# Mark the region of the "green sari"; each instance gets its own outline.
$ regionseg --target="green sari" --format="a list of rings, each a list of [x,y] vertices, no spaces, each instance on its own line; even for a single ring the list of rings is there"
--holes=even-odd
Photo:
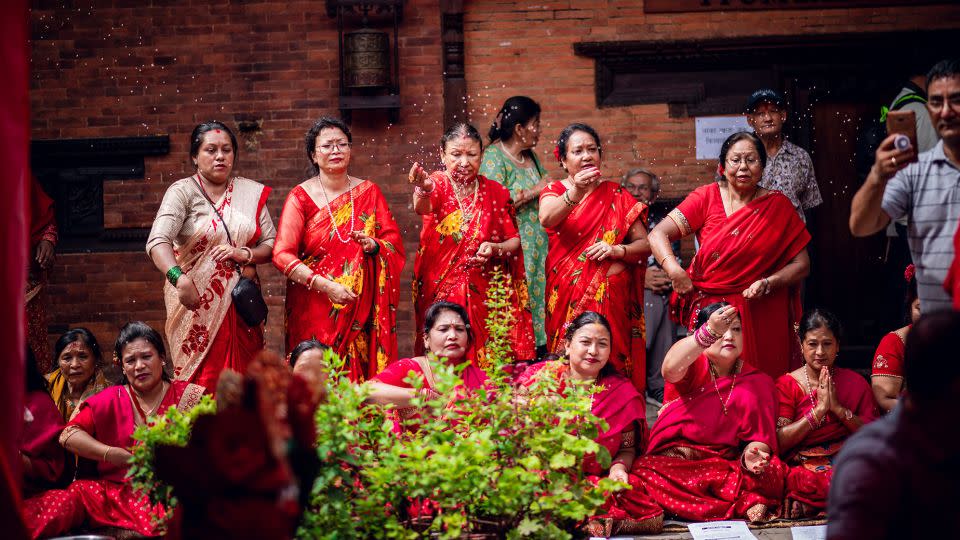
[[[518,229],[524,258],[525,270],[529,293],[529,306],[532,312],[535,342],[538,347],[547,345],[544,318],[544,302],[546,283],[544,267],[548,246],[547,234],[539,223],[537,200],[533,200],[518,209],[516,213]],[[526,168],[517,165],[510,157],[505,154],[499,144],[491,144],[484,151],[479,174],[497,182],[505,187],[515,200],[520,190],[530,190],[545,176],[546,172],[533,152],[532,167]]]

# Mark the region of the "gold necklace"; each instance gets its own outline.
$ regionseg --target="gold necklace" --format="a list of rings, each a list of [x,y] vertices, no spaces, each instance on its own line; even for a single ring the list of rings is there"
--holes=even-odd
[[[467,230],[472,219],[476,203],[479,185],[478,178],[475,178],[473,184],[473,195],[469,207],[466,206],[458,193],[455,182],[451,179],[452,190],[456,201],[464,218],[462,223],[461,230],[463,231]]]
[[[712,377],[716,392],[720,401],[724,415],[727,416],[727,405],[732,395],[735,385],[736,378],[741,362],[739,359],[734,366],[732,374],[731,388],[725,401],[722,396],[717,383],[718,373],[713,363],[708,361],[711,375]]]

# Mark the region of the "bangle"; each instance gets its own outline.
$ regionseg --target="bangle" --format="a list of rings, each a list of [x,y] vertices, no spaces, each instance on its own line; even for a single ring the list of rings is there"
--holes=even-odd
[[[313,274],[312,274],[308,282],[307,281],[307,286],[308,290],[314,291],[316,292],[320,292],[319,290],[314,288],[314,282],[316,279],[321,277],[319,273],[315,273]]]
[[[166,273],[166,277],[171,285],[176,286],[179,279],[183,274],[181,267],[177,265],[170,268]]]
[[[762,281],[764,282],[765,286],[765,292],[770,292],[771,288],[769,280],[769,278],[763,278]]]
[[[811,408],[804,416],[813,429],[816,429],[822,425],[822,421],[818,419]]]
[[[246,261],[241,264],[247,265],[251,263],[253,259],[253,256],[252,251],[249,247],[243,246],[239,248],[242,251],[246,251],[247,255],[247,257]]]
[[[713,345],[720,338],[714,335],[707,327],[707,323],[705,323],[694,332],[694,337],[697,344],[701,347],[706,349]]]
[[[107,456],[109,452],[112,448],[111,446],[107,446],[107,447],[103,454],[101,461],[106,462],[107,460]]]
[[[665,255],[662,259],[663,260],[659,260],[658,263],[661,268],[663,268],[664,263],[669,257],[669,255]]]
[[[574,202],[569,196],[569,191],[565,191],[562,195],[561,198],[564,204],[570,207],[572,207],[576,206],[579,202],[579,201]]]

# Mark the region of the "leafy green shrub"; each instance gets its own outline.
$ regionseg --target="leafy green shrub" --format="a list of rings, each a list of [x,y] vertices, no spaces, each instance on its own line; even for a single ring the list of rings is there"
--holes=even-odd
[[[609,495],[624,486],[605,478],[596,485],[585,478],[581,468],[585,456],[595,453],[602,464],[609,465],[610,453],[593,441],[604,426],[591,412],[593,388],[573,385],[563,396],[556,392],[556,381],[546,378],[521,391],[513,387],[499,368],[511,361],[505,335],[512,322],[504,313],[503,290],[491,294],[488,349],[492,363],[490,386],[471,393],[462,391],[457,369],[431,357],[439,399],[414,398],[412,405],[421,408],[418,418],[401,422],[406,428],[399,434],[392,431],[391,408],[365,405],[366,386],[352,384],[344,377],[328,377],[327,399],[316,411],[318,453],[323,463],[313,490],[311,503],[297,535],[302,538],[337,539],[365,537],[408,539],[429,537],[457,538],[466,533],[488,533],[507,538],[570,538],[568,530],[576,523],[594,514]],[[331,373],[342,373],[343,362],[328,350],[326,358]],[[495,289],[504,287],[503,276],[495,276]],[[413,377],[407,381],[418,389],[422,381]],[[413,510],[427,506],[426,514]]]

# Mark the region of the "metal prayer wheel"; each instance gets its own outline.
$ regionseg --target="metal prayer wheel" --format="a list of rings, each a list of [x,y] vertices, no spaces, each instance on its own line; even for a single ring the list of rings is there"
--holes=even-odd
[[[344,34],[344,82],[346,87],[353,88],[389,87],[391,80],[389,37],[388,33],[375,31],[365,28]]]

